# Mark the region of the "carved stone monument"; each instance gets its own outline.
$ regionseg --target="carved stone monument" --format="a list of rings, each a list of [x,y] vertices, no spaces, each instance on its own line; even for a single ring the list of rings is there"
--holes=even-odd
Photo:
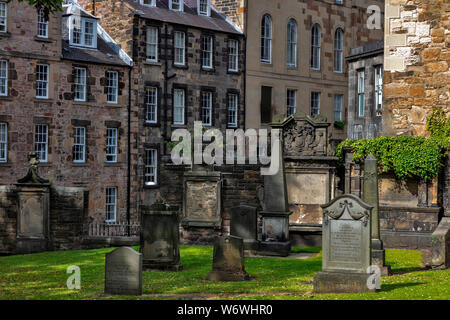
[[[379,202],[378,179],[377,160],[372,153],[365,159],[364,166],[364,175],[363,200],[369,205],[373,206],[371,223],[372,227],[371,237],[372,249],[372,263],[380,268],[382,275],[390,275],[390,266],[385,266],[385,251],[383,247],[383,243],[380,236]]]
[[[371,215],[372,207],[353,195],[344,195],[323,206],[323,217],[322,272],[317,273],[314,279],[314,292],[319,293],[345,293],[373,291],[368,287],[367,283],[370,276],[368,269],[371,265]]]
[[[105,295],[142,295],[142,255],[131,248],[127,247],[121,247],[107,254],[105,258]]]
[[[244,244],[242,238],[231,236],[220,236],[215,238],[212,270],[207,277],[206,280],[213,281],[246,281],[250,280],[250,277],[245,270],[244,263]]]
[[[244,251],[249,254],[256,253],[259,244],[257,238],[257,208],[249,206],[242,205],[237,207],[232,208],[231,212],[230,223],[230,235],[237,237],[243,238],[244,244]]]
[[[141,240],[141,251],[143,254],[143,266],[144,270],[151,270],[155,269],[162,270],[178,271],[182,269],[180,262],[179,235],[179,217],[178,215],[179,207],[167,205],[162,199],[158,199],[150,208],[142,207]]]
[[[50,190],[50,185],[49,181],[38,174],[37,166],[39,163],[36,152],[30,152],[28,156],[30,166],[28,170],[27,175],[23,178],[18,180],[17,186],[18,204],[17,235],[16,242],[16,253],[29,253],[42,252],[48,250],[49,242],[49,210],[50,202],[49,198]]]

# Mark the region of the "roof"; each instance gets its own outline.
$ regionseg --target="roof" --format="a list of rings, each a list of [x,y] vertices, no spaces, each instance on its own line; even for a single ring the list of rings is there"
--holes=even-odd
[[[374,42],[366,44],[366,45],[354,48],[351,48],[351,52],[350,56],[346,57],[347,60],[356,60],[360,58],[368,57],[377,55],[381,53],[384,53],[384,41],[376,41],[378,42]]]
[[[141,5],[139,0],[125,0],[141,17],[154,20],[183,25],[227,33],[242,35],[242,31],[222,14],[220,13],[211,5],[211,15],[210,17],[198,15],[197,10],[198,4],[197,0],[184,0],[184,12],[179,12],[173,11],[169,9],[169,0],[156,0],[156,7],[152,7],[144,5]]]

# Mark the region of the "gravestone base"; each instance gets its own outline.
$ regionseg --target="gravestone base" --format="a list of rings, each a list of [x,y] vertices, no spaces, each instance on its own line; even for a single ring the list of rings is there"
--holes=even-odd
[[[178,263],[172,263],[174,262],[165,263],[160,261],[144,260],[143,261],[143,271],[151,271],[155,270],[164,271],[178,272],[183,270],[182,264]]]
[[[372,258],[372,265],[377,265],[380,269],[382,277],[383,276],[387,276],[392,274],[391,272],[391,268],[389,265],[385,266],[385,250],[383,249],[381,250],[373,249],[371,250]]]
[[[259,249],[258,254],[260,255],[273,256],[277,256],[286,257],[290,255],[291,251],[291,243],[290,241],[284,242],[265,242],[263,241],[259,243]]]
[[[17,240],[16,238],[16,246],[15,253],[18,254],[28,254],[44,252],[48,250],[48,240],[44,239],[22,239],[18,238]]]
[[[349,293],[372,292],[376,292],[376,289],[369,289],[367,286],[367,281],[371,275],[363,273],[355,273],[333,272],[320,272],[315,275],[314,280],[314,293]]]
[[[206,278],[206,280],[210,281],[221,282],[231,282],[246,281],[250,281],[251,277],[245,272],[237,274],[235,273],[230,273],[223,271],[212,270]]]
[[[253,255],[258,253],[260,245],[258,240],[244,239],[244,254],[247,255]]]

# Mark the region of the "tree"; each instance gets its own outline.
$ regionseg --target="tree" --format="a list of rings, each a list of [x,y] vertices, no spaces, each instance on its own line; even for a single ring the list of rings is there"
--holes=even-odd
[[[62,7],[63,0],[17,0],[18,2],[22,2],[27,1],[30,5],[34,6],[39,9],[44,8],[46,12],[50,12],[53,13],[57,11],[61,11]],[[8,2],[14,1],[12,0],[8,0]]]

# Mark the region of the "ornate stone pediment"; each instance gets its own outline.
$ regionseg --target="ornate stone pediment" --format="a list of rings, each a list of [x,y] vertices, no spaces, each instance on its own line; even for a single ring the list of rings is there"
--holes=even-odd
[[[324,215],[323,220],[326,225],[329,219],[338,220],[342,218],[347,214],[351,219],[356,220],[362,220],[365,225],[367,224],[370,218],[370,212],[373,208],[373,207],[365,203],[360,199],[353,195],[345,195],[335,199],[328,204],[322,206]]]

